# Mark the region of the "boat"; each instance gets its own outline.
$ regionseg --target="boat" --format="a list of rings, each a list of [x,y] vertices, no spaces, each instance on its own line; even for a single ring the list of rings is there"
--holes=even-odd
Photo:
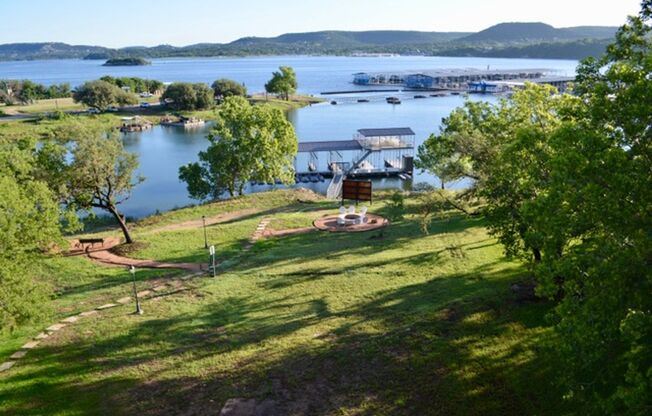
[[[329,103],[332,105],[337,105],[337,101],[333,100]]]
[[[395,97],[387,97],[386,100],[387,103],[392,104],[401,104],[401,102],[399,98]]]
[[[415,95],[414,98],[417,99],[423,99],[428,98],[424,95]]]
[[[456,91],[454,91],[450,93],[452,94],[450,95],[460,95],[460,92]]]
[[[370,101],[367,99],[358,99],[357,102],[360,103],[367,103]]]
[[[166,126],[180,127],[189,128],[200,127],[205,125],[205,121],[202,119],[194,117],[184,117],[182,116],[177,119],[169,116],[161,117],[160,124]]]

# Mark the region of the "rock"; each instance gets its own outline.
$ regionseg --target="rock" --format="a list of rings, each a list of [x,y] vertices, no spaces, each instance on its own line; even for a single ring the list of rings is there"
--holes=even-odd
[[[219,415],[222,416],[274,416],[279,415],[276,410],[275,402],[271,400],[266,400],[260,403],[253,399],[233,398],[227,400]]]

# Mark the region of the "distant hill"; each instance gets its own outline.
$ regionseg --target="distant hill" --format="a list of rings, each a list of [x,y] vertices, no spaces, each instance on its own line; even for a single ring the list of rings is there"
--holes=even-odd
[[[72,45],[56,42],[47,42],[45,43],[20,43],[4,44],[0,45],[0,60],[19,60],[42,59],[59,59],[82,58],[90,54],[108,54],[111,50],[107,48],[97,46],[77,45]]]
[[[535,23],[503,23],[495,25],[476,33],[458,39],[458,41],[465,42],[481,42],[518,43],[538,41],[566,41],[584,39],[604,39],[613,37],[617,29],[616,27],[585,26],[566,28],[554,28],[553,26],[543,23],[537,22]]]
[[[604,51],[605,40],[613,38],[616,27],[586,26],[563,28],[555,28],[544,23],[502,23],[476,33],[451,32],[395,31],[390,30],[360,31],[324,31],[300,33],[289,33],[274,37],[245,37],[226,44],[214,43],[203,43],[179,47],[168,45],[161,45],[152,47],[136,46],[114,49],[99,46],[75,45],[54,42],[38,43],[17,43],[0,45],[0,60],[69,59],[73,58],[96,59],[120,59],[138,57],[147,58],[209,56],[288,55],[349,55],[355,53],[391,53],[411,55],[467,56],[472,53],[476,56],[517,57],[536,56],[563,57],[577,59],[597,50]]]
[[[229,45],[264,43],[294,44],[299,43],[304,43],[336,45],[342,46],[347,45],[353,46],[401,44],[422,44],[429,43],[444,42],[463,37],[470,33],[458,32],[433,32],[411,31],[386,31],[378,30],[376,31],[363,31],[359,32],[345,31],[326,31],[284,34],[279,36],[270,38],[250,37],[238,39]]]

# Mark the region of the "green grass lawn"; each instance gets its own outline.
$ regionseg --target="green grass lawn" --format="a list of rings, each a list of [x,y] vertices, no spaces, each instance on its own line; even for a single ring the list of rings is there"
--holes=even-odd
[[[209,241],[215,244],[222,263],[218,277],[191,280],[190,291],[144,301],[144,316],[130,315],[133,305],[115,308],[56,333],[0,377],[0,413],[64,415],[95,414],[217,414],[228,398],[239,397],[275,400],[281,414],[340,415],[554,415],[567,413],[552,382],[556,365],[545,350],[553,335],[545,321],[548,303],[524,303],[514,298],[509,285],[527,276],[523,265],[503,259],[501,246],[488,235],[482,219],[454,216],[445,220],[433,220],[428,236],[422,233],[412,197],[407,199],[406,217],[380,232],[343,234],[317,232],[258,241],[248,253],[239,249],[265,215],[273,218],[270,226],[279,229],[306,226],[317,216],[336,211],[336,204],[321,200],[305,201],[306,195],[284,190],[165,213],[139,222],[133,232],[143,244],[132,256],[172,261],[199,261],[206,257],[201,230],[155,231],[162,225],[255,206],[260,212],[209,227]],[[53,258],[46,262],[44,275],[59,289],[53,303],[59,317],[130,289],[126,271],[99,266],[80,258]],[[0,341],[0,355],[3,359],[39,328],[35,325]],[[140,281],[162,279],[171,272],[141,272]],[[370,212],[383,214],[387,210],[382,197],[370,206]]]

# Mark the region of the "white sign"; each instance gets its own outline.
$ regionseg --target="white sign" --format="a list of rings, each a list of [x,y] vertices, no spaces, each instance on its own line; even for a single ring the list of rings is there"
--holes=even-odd
[[[215,249],[214,245],[212,245],[209,247],[209,251],[210,255],[215,255]]]

